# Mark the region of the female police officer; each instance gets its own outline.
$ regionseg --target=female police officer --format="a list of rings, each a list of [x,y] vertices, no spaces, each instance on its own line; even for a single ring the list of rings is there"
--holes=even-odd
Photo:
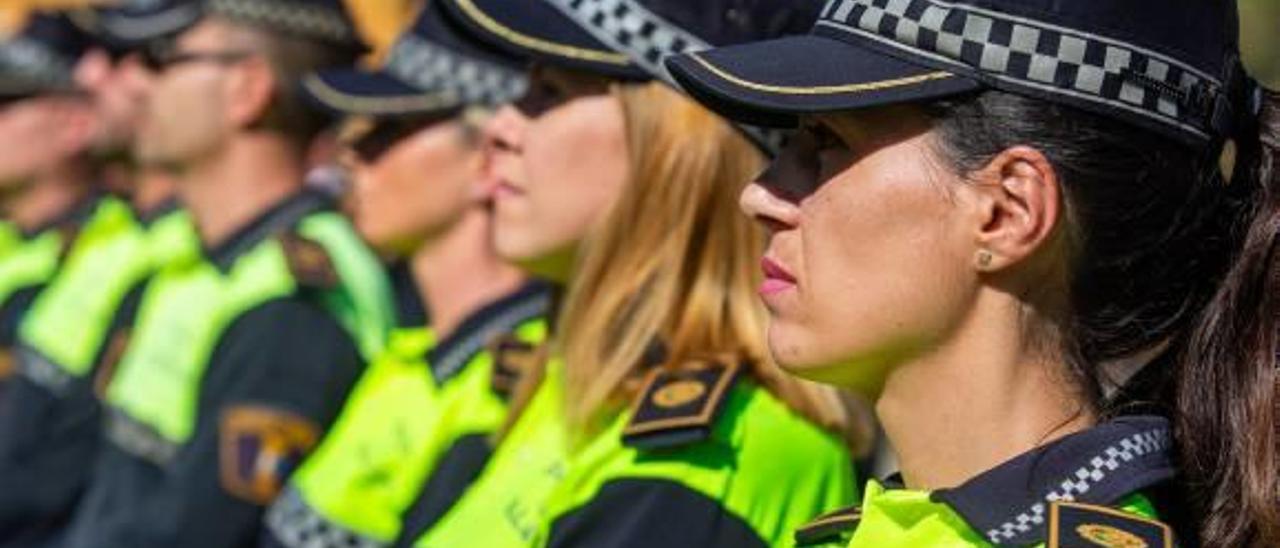
[[[503,109],[491,124],[497,250],[533,271],[568,285],[549,348],[553,357],[542,376],[527,376],[532,391],[480,477],[453,504],[447,490],[430,485],[403,541],[418,546],[761,546],[787,543],[800,514],[853,498],[852,465],[842,434],[848,422],[834,392],[789,379],[764,360],[763,313],[751,294],[755,281],[748,262],[760,246],[759,232],[735,211],[729,196],[761,165],[758,151],[730,125],[659,81],[665,74],[655,62],[662,53],[709,42],[731,43],[778,34],[804,15],[779,3],[627,1],[602,9],[594,3],[457,0],[446,4],[454,16],[490,42],[535,59],[529,94],[514,108]],[[631,35],[620,42],[609,28]]]
[[[741,195],[745,211],[771,229],[765,257],[770,349],[782,364],[801,376],[864,391],[876,398],[877,413],[901,459],[903,487],[871,483],[861,510],[829,516],[800,535],[818,540],[852,528],[852,546],[1014,544],[1168,546],[1174,533],[1152,516],[1174,523],[1183,542],[1216,546],[1275,545],[1280,541],[1276,445],[1276,181],[1271,170],[1280,120],[1273,97],[1248,78],[1239,61],[1234,2],[1175,0],[1156,5],[1137,1],[1037,1],[831,0],[809,36],[690,54],[668,62],[676,77],[710,105],[736,118],[800,124],[801,130],[771,171]],[[1125,399],[1106,399],[1133,365],[1164,351],[1139,374],[1147,391],[1131,389]],[[1224,179],[1217,158],[1229,139],[1238,151],[1234,174]],[[1180,472],[1191,497],[1168,496],[1170,481]],[[1150,415],[1129,413],[1135,400],[1158,404]],[[1152,397],[1170,387],[1177,399]]]

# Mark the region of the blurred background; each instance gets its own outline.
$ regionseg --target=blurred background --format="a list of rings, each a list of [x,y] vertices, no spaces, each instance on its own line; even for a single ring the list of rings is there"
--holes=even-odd
[[[1280,89],[1280,0],[1238,0],[1240,5],[1244,56],[1254,75],[1274,89]],[[402,28],[410,22],[416,9],[425,0],[345,0],[355,14],[367,39],[384,51]],[[31,7],[48,6],[71,6],[110,2],[110,0],[0,0],[0,35],[20,26]],[[1161,0],[1150,0],[1155,4]]]

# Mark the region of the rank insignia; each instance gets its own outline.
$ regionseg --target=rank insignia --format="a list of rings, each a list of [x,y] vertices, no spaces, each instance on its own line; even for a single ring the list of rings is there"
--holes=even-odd
[[[800,527],[794,534],[795,546],[802,547],[838,542],[844,545],[843,539],[854,531],[861,520],[862,512],[860,507],[854,506],[825,514]]]
[[[223,414],[220,425],[220,474],[224,490],[242,499],[259,504],[269,504],[281,490],[288,478],[319,440],[319,430],[315,424],[302,417],[272,408],[257,406],[243,406],[230,409]]]
[[[647,376],[642,390],[632,410],[632,418],[623,434],[623,441],[628,445],[645,449],[667,448],[703,441],[710,437],[714,421],[725,402],[742,366],[738,362],[697,361],[675,370],[656,368]]]
[[[1166,524],[1116,509],[1093,505],[1055,501],[1050,508],[1048,548],[1170,548],[1174,546],[1172,529]]]
[[[341,279],[330,258],[328,251],[320,244],[295,233],[286,233],[279,238],[290,270],[299,284],[303,286],[319,289],[333,289],[340,285]]]
[[[526,374],[540,367],[545,357],[544,348],[523,341],[511,335],[499,337],[490,345],[490,351],[493,359],[492,388],[495,393],[505,398],[509,398]]]

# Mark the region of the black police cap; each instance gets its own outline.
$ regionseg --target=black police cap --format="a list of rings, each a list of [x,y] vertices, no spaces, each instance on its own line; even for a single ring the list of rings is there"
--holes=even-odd
[[[261,27],[309,40],[360,51],[367,49],[343,0],[202,0],[206,13],[221,16],[231,20]]]
[[[118,53],[139,49],[154,41],[172,37],[197,22],[203,14],[203,3],[199,0],[126,0],[94,8],[84,8],[68,12],[68,18],[82,29],[98,38],[102,43]]]
[[[75,66],[80,58],[93,44],[91,37],[82,32],[62,14],[39,13],[34,15],[20,33],[0,43],[0,97],[16,98],[49,93],[69,92],[75,90],[74,73]]]
[[[518,98],[526,88],[522,60],[463,35],[466,31],[435,1],[431,1],[411,27],[398,38],[384,66],[376,72],[354,68],[322,70],[304,79],[303,90],[311,101],[332,114],[347,115],[397,116],[444,114],[472,104],[495,106]]]
[[[1195,145],[1229,135],[1239,110],[1250,107],[1244,97],[1256,95],[1257,84],[1247,77],[1239,60],[1238,19],[1234,0],[967,0],[829,0],[809,35],[691,53],[668,60],[667,65],[678,82],[706,104],[735,119],[783,125],[793,123],[797,114],[837,111],[935,99],[986,89],[997,89],[1070,105],[1125,121]]]

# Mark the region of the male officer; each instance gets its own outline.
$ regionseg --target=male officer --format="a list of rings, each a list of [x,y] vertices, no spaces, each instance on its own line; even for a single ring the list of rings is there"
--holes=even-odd
[[[172,188],[155,182],[137,186],[139,200],[131,204],[122,197],[103,195],[89,204],[77,229],[78,236],[66,246],[65,261],[20,321],[9,322],[16,335],[15,374],[0,405],[0,545],[27,546],[56,529],[69,513],[87,478],[87,466],[98,444],[99,409],[92,391],[93,374],[106,351],[116,315],[126,297],[162,264],[196,249],[194,231],[187,216],[173,205]],[[85,130],[80,173],[95,182],[104,168],[122,156],[113,152],[127,149],[135,115],[143,100],[136,61],[120,60],[128,50],[97,26],[92,36],[71,22],[88,17],[61,15],[38,18],[28,35],[59,35],[80,45],[60,61],[66,82],[76,82],[80,101],[95,123]],[[32,136],[45,134],[29,130],[19,138],[26,142],[45,142]],[[49,123],[66,124],[55,118]],[[114,18],[114,11],[102,14]]]
[[[202,253],[164,268],[147,286],[131,321],[132,335],[105,388],[105,444],[94,464],[94,475],[66,533],[65,547],[196,547],[241,545],[256,535],[263,504],[271,500],[289,473],[320,439],[369,355],[379,350],[392,317],[389,290],[379,262],[325,197],[302,190],[306,150],[323,125],[293,94],[302,75],[321,66],[350,63],[359,46],[350,22],[337,0],[209,0],[199,21],[150,57],[156,73],[133,152],[140,162],[174,172],[179,193],[197,225]]]

